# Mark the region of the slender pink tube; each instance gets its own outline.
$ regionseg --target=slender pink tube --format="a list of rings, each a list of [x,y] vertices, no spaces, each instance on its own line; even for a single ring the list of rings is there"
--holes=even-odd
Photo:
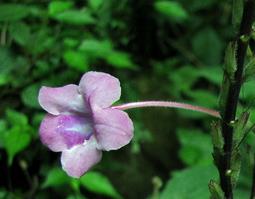
[[[189,110],[205,113],[212,116],[219,118],[221,118],[219,112],[214,110],[203,107],[191,105],[189,104],[176,102],[170,101],[146,101],[142,102],[133,102],[115,106],[112,106],[112,108],[116,109],[125,110],[134,108],[153,107],[160,107],[177,108]]]

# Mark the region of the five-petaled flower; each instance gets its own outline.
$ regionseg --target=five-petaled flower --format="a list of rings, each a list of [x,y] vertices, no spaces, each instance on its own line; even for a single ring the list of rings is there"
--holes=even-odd
[[[58,152],[62,152],[61,159],[62,168],[72,177],[79,177],[94,165],[100,161],[102,156],[102,150],[108,151],[118,149],[129,143],[133,136],[133,124],[127,113],[111,107],[112,103],[118,100],[121,94],[121,87],[118,79],[108,74],[100,72],[87,72],[82,77],[78,86],[73,84],[68,85],[56,88],[42,87],[39,93],[39,103],[48,113],[42,122],[39,130],[41,141],[53,151]]]

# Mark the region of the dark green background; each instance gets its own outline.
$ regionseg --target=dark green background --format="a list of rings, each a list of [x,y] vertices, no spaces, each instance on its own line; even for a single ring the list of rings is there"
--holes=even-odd
[[[61,86],[71,83],[78,83],[81,76],[88,70],[108,72],[121,80],[122,94],[120,103],[145,100],[170,100],[190,103],[217,109],[222,73],[222,66],[225,47],[236,32],[231,23],[231,1],[203,0],[101,0],[75,1],[25,0],[19,1],[7,0],[0,4],[0,198],[66,198],[70,199],[97,198],[124,198],[139,199],[144,198],[159,199],[204,199],[209,197],[207,184],[210,179],[217,179],[217,172],[212,164],[210,132],[210,124],[213,118],[199,113],[170,109],[152,108],[127,111],[135,124],[135,136],[131,144],[117,151],[105,152],[102,161],[90,172],[79,180],[75,180],[67,176],[61,169],[59,154],[50,151],[42,145],[38,137],[38,126],[45,113],[40,107],[37,100],[38,90],[42,85],[53,86]],[[247,163],[247,168],[243,169],[237,195],[241,198],[248,194],[250,169]],[[253,81],[248,81],[241,92],[242,102],[248,105],[252,104],[255,95]]]

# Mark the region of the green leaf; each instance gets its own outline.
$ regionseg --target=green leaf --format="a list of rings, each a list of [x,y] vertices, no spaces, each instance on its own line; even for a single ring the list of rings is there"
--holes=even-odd
[[[233,0],[232,13],[232,23],[235,28],[238,29],[241,23],[242,18],[243,14],[244,0]]]
[[[58,167],[54,167],[56,168],[51,169],[47,175],[45,180],[42,185],[42,188],[54,187],[58,187],[69,183],[70,179],[64,172],[63,170]]]
[[[113,52],[113,48],[111,42],[109,40],[105,40],[101,41],[93,39],[88,39],[83,41],[79,48],[79,50],[84,51],[87,53],[90,53],[92,56],[99,57],[103,58],[108,56],[109,54]]]
[[[6,114],[7,121],[12,125],[15,126],[21,126],[21,127],[29,125],[28,124],[28,119],[26,115],[24,114],[11,109],[7,109]]]
[[[224,113],[225,109],[225,106],[228,95],[228,91],[230,84],[230,79],[228,78],[226,73],[224,73],[223,78],[223,82],[221,86],[220,92],[219,101],[220,112],[223,113]]]
[[[247,112],[243,112],[236,122],[235,122],[234,126],[233,139],[233,148],[237,147],[239,144],[243,139],[245,135],[247,126],[247,122],[249,121],[249,113]]]
[[[0,198],[6,198],[8,194],[9,193],[4,190],[0,190]]]
[[[246,80],[250,80],[254,79],[255,75],[255,56],[253,57],[251,57],[247,64],[245,66],[245,80],[248,81]]]
[[[209,184],[209,189],[211,193],[211,195],[210,199],[224,199],[225,197],[224,198],[224,193],[221,188],[220,186],[216,181],[212,180],[211,180]]]
[[[16,126],[15,126],[10,129],[10,130],[6,132],[4,139],[5,140],[4,145],[8,155],[8,165],[11,165],[14,157],[16,154],[20,152],[28,146],[30,142],[30,136],[28,133],[29,129],[24,127]]]
[[[209,108],[213,108],[217,106],[218,98],[215,94],[210,91],[200,89],[202,90],[191,90],[186,93],[188,96],[192,98],[192,99],[195,103],[201,105],[199,106],[204,106]]]
[[[214,30],[210,27],[203,29],[196,34],[191,41],[193,50],[196,56],[206,64],[209,65],[218,65],[221,63],[222,55],[222,48],[223,50],[222,42],[215,30]]]
[[[22,91],[21,96],[23,103],[27,106],[33,108],[40,108],[40,106],[38,102],[38,96],[40,85],[38,84],[33,84],[27,87]]]
[[[77,51],[69,50],[65,52],[63,56],[64,60],[67,64],[70,67],[78,70],[82,72],[88,70],[88,65],[87,58],[84,53]]]
[[[238,180],[241,168],[241,156],[239,152],[239,150],[233,150],[231,157],[231,174],[230,172],[231,178],[231,183],[233,187],[234,189],[236,185]]]
[[[12,69],[13,69],[16,63],[15,64],[15,59],[14,59],[10,50],[10,49],[5,48],[1,47],[0,48],[0,74],[8,74],[11,70]]]
[[[161,194],[160,199],[204,199],[209,198],[209,192],[208,187],[207,185],[211,178],[217,178],[217,172],[216,168],[212,165],[208,165],[210,166],[197,166],[188,168],[181,171],[177,171],[173,173],[172,177],[170,179],[167,183]]]
[[[25,17],[29,15],[30,13],[30,8],[27,6],[19,4],[1,4],[0,7],[0,21],[16,21]]]
[[[221,126],[220,122],[213,122],[212,125],[212,131],[211,129],[212,135],[212,140],[213,146],[215,149],[216,147],[218,151],[223,151],[224,141],[221,131]]]
[[[183,5],[188,5],[187,8],[189,10],[193,13],[197,12],[196,11],[204,9],[204,10],[209,9],[210,9],[210,8],[215,2],[215,0],[202,0],[204,1],[198,0],[183,0],[182,3],[183,1]]]
[[[35,32],[31,35],[31,40],[28,44],[27,49],[33,55],[37,55],[41,53],[46,52],[48,53],[48,51],[55,47],[55,38],[51,35],[49,33],[47,29],[40,29],[39,31]]]
[[[255,86],[255,81],[253,80],[249,81],[248,81],[244,83],[241,89],[241,92],[239,92],[243,94],[241,96],[240,94],[240,98],[243,100],[246,100],[252,102],[254,100],[255,96],[254,88]]]
[[[134,136],[131,143],[131,149],[132,153],[136,154],[140,153],[140,147],[141,143],[147,142],[151,142],[153,139],[152,134],[139,122],[134,122],[134,126],[136,127],[134,130]]]
[[[22,22],[19,22],[11,24],[10,29],[10,33],[13,38],[18,44],[23,45],[24,45],[29,41],[30,37],[30,29],[28,25]]]
[[[3,148],[4,146],[4,137],[7,130],[7,125],[6,120],[0,120],[0,148]]]
[[[95,21],[95,20],[87,10],[69,10],[65,11],[55,15],[54,18],[55,19],[61,22],[73,25],[89,25],[94,23]]]
[[[205,134],[198,130],[190,129],[181,129],[183,128],[179,129],[177,133],[178,139],[179,140],[181,144],[181,148],[179,152],[179,155],[181,159],[185,164],[190,165],[208,165],[212,164],[212,155],[211,157],[212,149],[212,145],[210,136],[207,134]]]
[[[89,199],[87,198],[86,197],[79,194],[75,194],[77,195],[70,195],[65,199]]]
[[[171,20],[175,22],[180,22],[188,18],[188,13],[186,11],[179,2],[171,1],[161,0],[163,1],[156,1],[154,4],[155,9],[160,13],[164,15],[170,19]]]
[[[211,67],[204,67],[198,70],[197,72],[199,75],[200,76],[205,78],[212,83],[214,83],[214,84],[219,86],[221,84],[222,80],[222,75],[220,75],[218,74],[222,74],[222,68],[221,68],[218,66],[215,66]]]
[[[229,79],[232,80],[234,79],[234,74],[237,68],[236,57],[236,43],[231,42],[227,47],[225,54],[224,67],[225,70],[227,74],[226,74]]]
[[[54,16],[59,13],[63,12],[67,10],[73,6],[73,2],[67,1],[54,1],[50,2],[50,3],[48,7],[48,12],[50,16]]]
[[[116,199],[122,198],[119,194],[115,189],[107,177],[98,172],[89,172],[84,175],[84,176],[80,178],[80,182],[82,186],[83,186],[90,191],[96,193],[104,195],[109,196]]]
[[[94,10],[97,11],[102,5],[104,1],[102,0],[89,0],[88,2],[90,7]]]
[[[117,68],[126,68],[133,69],[135,68],[135,64],[132,61],[128,54],[123,52],[115,52],[117,51],[110,53],[106,58],[107,62],[111,65],[115,66]]]
[[[75,47],[79,44],[79,40],[72,38],[65,38],[63,42],[66,47],[70,47],[71,48]]]

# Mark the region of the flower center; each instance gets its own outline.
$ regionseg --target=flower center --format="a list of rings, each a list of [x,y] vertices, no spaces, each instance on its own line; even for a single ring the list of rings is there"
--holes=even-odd
[[[92,123],[91,119],[88,117],[76,115],[63,115],[59,117],[58,125],[56,131],[60,133],[66,144],[68,148],[70,148],[76,145],[81,144],[86,140],[89,140],[92,134],[93,134]]]

